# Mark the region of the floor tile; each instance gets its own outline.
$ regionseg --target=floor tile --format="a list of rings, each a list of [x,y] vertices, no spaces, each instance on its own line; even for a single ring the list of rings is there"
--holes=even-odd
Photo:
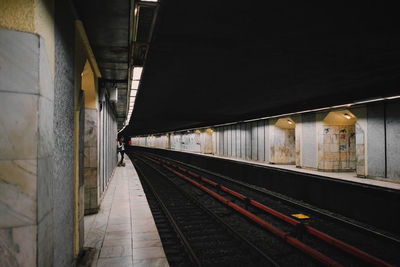
[[[127,238],[125,239],[114,239],[104,240],[103,245],[103,247],[113,246],[117,246],[130,245],[132,243],[132,239],[131,238]]]
[[[133,266],[136,267],[168,267],[169,265],[166,259],[167,258],[154,258],[152,259],[135,259],[133,262]]]
[[[154,247],[162,247],[162,244],[160,240],[148,240],[150,241],[142,240],[135,240],[133,243],[133,248],[137,248]]]
[[[133,266],[132,257],[130,256],[125,256],[127,257],[108,258],[99,258],[97,262],[97,267],[129,267]]]
[[[136,172],[131,163],[128,160],[125,168],[117,168],[105,194],[98,213],[94,215],[85,216],[85,246],[93,247],[97,248],[96,253],[96,259],[91,266],[132,266],[135,258],[135,266],[168,266],[168,264],[156,226],[145,195]]]
[[[101,250],[100,254],[100,258],[111,257],[121,257],[128,256],[132,255],[132,249],[131,245],[123,245],[119,246],[115,246],[103,247]]]
[[[156,226],[151,224],[145,225],[140,225],[140,226],[136,224],[134,224],[134,233],[140,233],[153,232],[157,232],[157,230]]]
[[[139,241],[146,241],[155,240],[159,240],[160,238],[157,232],[156,233],[152,232],[148,232],[150,233],[134,233],[134,237],[133,238],[134,242]]]
[[[145,248],[134,248],[133,251],[133,259],[143,259],[160,258],[165,256],[164,251],[162,247],[147,247]]]
[[[124,239],[131,238],[131,232],[125,231],[115,231],[113,232],[106,232],[106,234],[104,240],[119,239]]]
[[[107,232],[124,231],[129,231],[130,233],[131,229],[131,225],[130,223],[128,224],[109,224],[107,228]]]

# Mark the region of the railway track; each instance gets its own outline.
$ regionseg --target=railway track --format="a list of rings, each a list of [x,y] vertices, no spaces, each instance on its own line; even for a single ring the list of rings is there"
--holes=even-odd
[[[260,250],[223,222],[209,209],[204,206],[185,192],[173,181],[168,178],[165,174],[154,168],[150,164],[144,160],[132,160],[143,182],[143,186],[145,191],[163,243],[167,257],[171,266],[279,266],[270,257]]]
[[[365,229],[358,229],[364,234],[354,233],[355,225],[349,225],[349,229],[343,231],[342,227],[337,227],[337,222],[332,222],[325,217],[321,219],[315,216],[305,221],[295,219],[287,214],[299,211],[298,202],[294,204],[290,201],[276,200],[277,196],[270,197],[267,193],[245,184],[201,170],[196,169],[180,163],[165,159],[149,154],[137,154],[138,157],[145,157],[161,168],[189,184],[202,190],[241,214],[262,228],[268,231],[318,262],[325,265],[336,266],[344,265],[361,266],[367,265],[384,266],[389,266],[393,263],[399,264],[399,259],[395,251],[399,247],[395,239],[385,238],[379,233],[374,236],[374,232],[370,231],[366,238]],[[309,209],[304,208],[301,212],[311,213]],[[377,243],[373,240],[381,240]],[[314,225],[321,227],[317,229]],[[330,231],[333,226],[334,230]]]

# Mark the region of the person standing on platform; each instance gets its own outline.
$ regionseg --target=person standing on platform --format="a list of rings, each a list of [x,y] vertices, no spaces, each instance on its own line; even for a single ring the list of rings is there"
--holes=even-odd
[[[124,138],[125,137],[121,136],[119,141],[118,142],[118,150],[121,155],[121,159],[118,163],[118,166],[125,166],[125,163],[123,162],[124,158],[124,153],[125,149]]]

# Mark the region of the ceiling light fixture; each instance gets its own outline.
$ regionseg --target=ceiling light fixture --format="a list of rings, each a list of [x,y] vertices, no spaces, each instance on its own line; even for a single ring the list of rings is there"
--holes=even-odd
[[[351,119],[351,116],[349,114],[346,113],[342,115],[347,119]]]
[[[288,124],[292,125],[294,123],[290,120],[287,120]]]
[[[139,85],[139,81],[132,81],[131,89],[136,90],[138,89]]]
[[[144,67],[134,67],[133,70],[133,80],[140,80],[143,68]]]
[[[135,97],[137,93],[137,90],[131,90],[130,95],[131,97]]]

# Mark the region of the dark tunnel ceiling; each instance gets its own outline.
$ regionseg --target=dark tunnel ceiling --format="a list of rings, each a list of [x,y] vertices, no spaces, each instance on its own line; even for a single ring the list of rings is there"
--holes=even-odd
[[[129,135],[153,133],[280,114],[339,104],[376,97],[399,95],[400,53],[399,17],[395,7],[381,1],[347,2],[303,2],[263,1],[263,6],[240,1],[183,1],[161,0],[159,14],[130,123],[123,133]]]

